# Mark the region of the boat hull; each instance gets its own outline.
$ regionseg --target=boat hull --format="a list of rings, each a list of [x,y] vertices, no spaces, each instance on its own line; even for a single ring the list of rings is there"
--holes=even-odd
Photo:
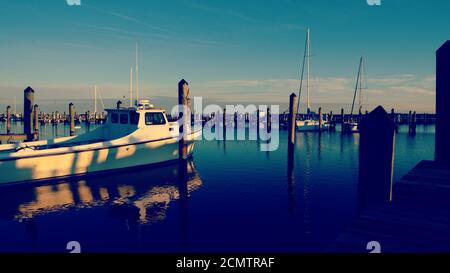
[[[166,138],[168,139],[155,140],[149,141],[82,151],[69,152],[44,156],[5,159],[0,161],[0,185],[4,184],[47,180],[73,176],[85,175],[142,166],[163,164],[172,162],[179,159],[179,141],[175,138]],[[188,142],[188,156],[192,155],[195,145],[195,141],[198,137],[199,133],[193,134]]]

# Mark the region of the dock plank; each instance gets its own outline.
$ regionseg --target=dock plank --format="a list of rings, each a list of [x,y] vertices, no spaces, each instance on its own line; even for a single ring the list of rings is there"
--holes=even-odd
[[[365,248],[368,242],[373,241],[380,242],[385,252],[399,252],[403,253],[418,252],[450,252],[450,170],[444,169],[429,161],[424,161],[419,164],[398,182],[394,185],[394,199],[391,204],[363,209],[349,228],[337,238],[337,249],[346,252],[368,252]]]

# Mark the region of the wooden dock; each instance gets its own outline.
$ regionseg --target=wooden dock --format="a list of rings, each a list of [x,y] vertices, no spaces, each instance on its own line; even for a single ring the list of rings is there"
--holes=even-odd
[[[372,207],[361,210],[352,226],[339,236],[337,244],[337,250],[347,252],[368,253],[366,247],[369,242],[375,241],[380,243],[382,252],[407,253],[416,252],[425,253],[450,252],[450,169],[440,168],[435,162],[424,161],[419,164],[398,182],[394,185],[393,200],[390,205]]]

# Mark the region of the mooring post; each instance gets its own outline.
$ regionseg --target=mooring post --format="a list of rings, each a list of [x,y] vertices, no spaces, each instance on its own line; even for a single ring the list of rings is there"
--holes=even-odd
[[[11,106],[7,106],[6,113],[6,121],[7,125],[6,128],[7,134],[10,134],[11,132]]]
[[[296,131],[296,116],[297,96],[293,92],[290,96],[289,108],[288,129],[288,168],[292,168],[293,166],[294,154],[295,143]]]
[[[34,95],[34,91],[31,87],[27,87],[24,91],[24,133],[27,137],[27,141],[33,141],[34,137],[33,130],[33,117]]]
[[[320,106],[318,110],[319,118],[319,132],[323,131],[322,130],[323,124],[323,120],[322,109]]]
[[[395,112],[395,110],[393,107],[391,110],[391,118],[394,124],[394,129],[396,133],[398,133],[398,129],[397,116]]]
[[[380,106],[361,120],[360,127],[359,169],[359,183],[358,187],[360,200],[363,205],[373,205],[386,204],[392,201],[393,195],[392,191],[393,179],[394,153],[395,141],[394,126],[393,122],[383,107]]]
[[[341,128],[340,126],[341,130],[341,133],[344,134],[345,132],[344,128],[345,124],[345,121],[344,110],[342,107],[341,112],[341,126],[340,124]]]
[[[272,124],[271,123],[271,110],[268,106],[267,111],[266,121],[267,127],[267,132],[270,133],[271,131]]]
[[[183,134],[182,135],[179,140],[179,173],[180,177],[186,177],[187,173],[188,145],[187,138],[190,131],[189,126],[190,128],[190,114],[185,112],[187,111],[189,102],[189,86],[188,82],[183,79],[178,83],[178,101],[179,107],[182,107],[179,112],[179,119],[182,119],[182,124],[180,127],[179,134]]]
[[[449,143],[450,135],[450,109],[448,106],[450,103],[450,41],[447,41],[437,50],[436,55],[436,111],[435,158],[438,164],[444,167],[450,168],[450,141]]]
[[[70,136],[74,136],[75,134],[75,116],[74,105],[75,104],[71,103],[69,105],[69,113],[70,131]]]
[[[417,116],[415,110],[412,115],[411,120],[409,127],[409,133],[410,135],[414,135],[416,134],[417,120]]]
[[[40,140],[39,139],[39,107],[38,105],[34,105],[34,112],[33,110],[34,116],[34,141]]]
[[[259,107],[256,112],[256,121],[257,135],[259,138],[260,130],[260,112]]]

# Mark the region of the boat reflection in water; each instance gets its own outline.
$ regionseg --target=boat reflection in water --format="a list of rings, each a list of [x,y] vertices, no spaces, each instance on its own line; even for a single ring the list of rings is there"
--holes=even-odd
[[[24,236],[23,229],[16,226],[24,226],[27,237],[36,241],[39,233],[48,233],[55,228],[64,236],[72,234],[75,225],[82,227],[88,226],[93,229],[88,231],[100,232],[108,230],[108,224],[103,223],[95,228],[96,217],[85,218],[84,214],[90,210],[105,209],[108,221],[113,218],[129,227],[144,226],[149,226],[166,218],[167,210],[174,201],[182,200],[178,204],[181,208],[190,195],[203,185],[197,172],[193,161],[188,161],[188,176],[182,179],[178,176],[178,164],[147,170],[143,169],[111,174],[100,177],[89,177],[74,179],[70,181],[54,181],[49,184],[34,185],[26,184],[0,188],[0,223],[6,221],[15,227],[16,233],[11,240],[21,241]],[[0,247],[0,251],[15,251],[9,247],[15,244],[12,241],[10,246],[7,244]],[[67,218],[61,222],[49,220],[56,216],[60,219]],[[60,229],[56,227],[67,220],[67,225]],[[1,235],[2,241],[7,238]]]

